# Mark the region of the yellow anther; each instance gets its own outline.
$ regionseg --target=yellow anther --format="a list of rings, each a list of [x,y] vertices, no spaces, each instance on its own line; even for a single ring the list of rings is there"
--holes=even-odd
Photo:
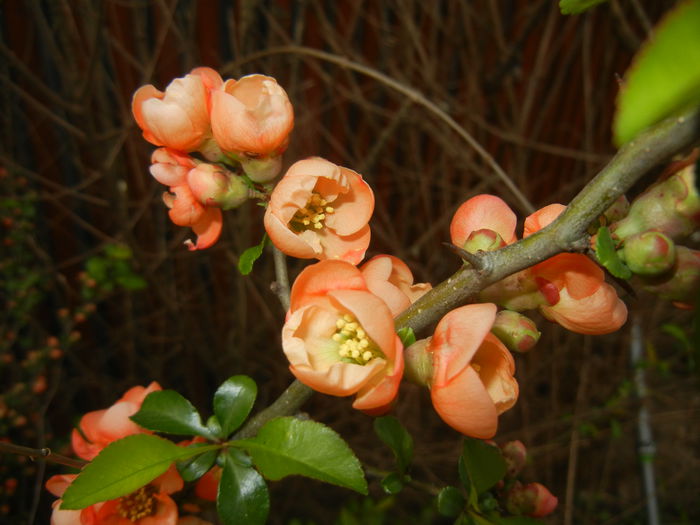
[[[323,225],[322,224],[317,222],[318,223],[314,223],[314,229],[319,229],[323,228]]]
[[[478,373],[481,369],[481,366],[475,363],[471,363],[471,367]]]
[[[373,356],[372,352],[368,351],[365,351],[362,355],[362,359],[365,361],[369,361]]]
[[[359,357],[360,353],[358,350],[354,349],[353,349],[351,350],[350,351],[350,355],[353,359],[357,359]]]
[[[341,346],[340,350],[339,351],[339,355],[342,357],[347,357],[348,355],[348,350],[345,348]]]
[[[343,336],[339,333],[334,333],[332,337],[333,340],[337,342],[341,342],[343,340]]]
[[[365,338],[366,335],[365,331],[361,328],[357,328],[356,333],[358,338],[361,339]]]
[[[361,348],[367,348],[369,345],[369,341],[366,339],[362,339],[361,341],[360,339],[359,346]]]
[[[345,326],[346,322],[344,319],[340,318],[336,321],[336,326],[338,329],[342,329]]]
[[[325,212],[328,213],[334,213],[334,208],[330,206],[326,206],[328,207],[325,207]]]
[[[352,331],[353,331],[357,330],[358,326],[359,326],[357,322],[350,322],[346,325],[345,329]]]
[[[348,323],[353,321],[353,317],[349,314],[345,314],[343,317],[344,320]]]

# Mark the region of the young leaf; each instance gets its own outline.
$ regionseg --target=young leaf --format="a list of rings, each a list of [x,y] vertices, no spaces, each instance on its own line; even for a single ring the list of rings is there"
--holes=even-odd
[[[224,525],[251,524],[249,525],[265,524],[269,511],[269,495],[267,486],[263,478],[254,468],[242,465],[227,452],[224,456],[224,464],[217,495],[217,511]]]
[[[98,502],[109,500],[128,494],[145,485],[166,471],[173,462],[181,460],[216,449],[220,445],[212,445],[196,448],[179,447],[170,441],[153,435],[143,434],[135,434],[113,442],[103,449],[82,471],[67,489],[63,496],[62,509],[81,509]]]
[[[597,5],[606,1],[607,0],[560,0],[559,5],[560,10],[562,14],[566,15],[577,14],[581,13]]]
[[[687,106],[700,103],[700,19],[700,0],[690,0],[680,3],[665,16],[655,29],[653,37],[644,44],[637,54],[631,66],[626,73],[617,101],[617,109],[614,121],[614,137],[618,146],[633,139],[639,132],[679,110]]]
[[[411,327],[403,327],[397,331],[397,334],[401,340],[402,343],[405,349],[417,341],[416,340],[415,333]]]
[[[478,439],[466,438],[464,443],[463,450],[460,460],[477,494],[480,495],[493,486],[504,477],[506,470],[506,464],[498,448],[488,444],[483,441]]]
[[[595,250],[596,256],[601,265],[603,266],[614,276],[621,279],[628,279],[632,277],[632,272],[620,258],[616,251],[614,242],[607,227],[603,226],[598,229]]]
[[[359,461],[343,439],[329,427],[313,421],[284,417],[270,421],[264,425],[255,438],[237,441],[230,443],[249,451],[254,463],[265,477],[272,480],[278,480],[289,475],[301,475],[351,489],[365,495],[367,494],[367,484]]]
[[[463,510],[466,503],[462,494],[456,487],[448,486],[441,489],[437,497],[437,505],[438,511],[442,516],[449,517],[457,517]]]
[[[239,258],[238,265],[239,272],[243,275],[247,275],[251,272],[255,262],[262,254],[264,248],[269,241],[267,234],[264,234],[261,242],[257,245],[246,249]]]
[[[228,436],[240,426],[248,416],[254,404],[257,394],[257,386],[253,379],[247,376],[242,375],[238,375],[230,378],[221,384],[214,395],[213,405],[215,414],[221,427],[224,436]]]
[[[380,481],[380,484],[385,493],[391,495],[397,494],[403,489],[404,485],[403,479],[400,475],[395,472],[391,472]]]
[[[178,393],[172,390],[163,390],[150,393],[144,400],[140,410],[131,417],[134,422],[147,429],[154,431],[177,435],[198,435],[210,439],[216,438],[209,429],[202,424],[200,416],[196,409],[188,400]]]
[[[177,469],[184,481],[189,482],[195,481],[204,475],[214,464],[216,460],[218,451],[214,450],[208,450],[207,452],[176,462]],[[208,447],[209,445],[202,443],[195,443],[189,447],[191,448]]]
[[[394,454],[399,472],[403,474],[410,463],[413,455],[413,441],[411,436],[396,418],[392,416],[383,416],[375,419],[373,425],[375,432],[382,441],[391,448]]]

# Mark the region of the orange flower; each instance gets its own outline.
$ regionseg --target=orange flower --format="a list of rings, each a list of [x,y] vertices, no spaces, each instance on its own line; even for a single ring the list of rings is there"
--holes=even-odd
[[[148,387],[136,386],[130,389],[116,402],[110,408],[87,413],[81,419],[78,425],[78,429],[74,429],[71,436],[73,451],[80,457],[86,460],[92,460],[102,449],[115,440],[134,434],[147,432],[130,420],[130,416],[134,415],[140,408],[146,396],[152,392],[162,390],[158,382],[152,382]]]
[[[290,309],[282,333],[283,350],[290,362],[290,370],[303,383],[320,392],[337,396],[357,395],[352,407],[374,414],[384,413],[395,398],[403,371],[403,346],[395,333],[392,314],[384,302],[368,290],[361,272],[351,264],[343,261],[323,261],[306,268],[299,276],[292,287]]]
[[[277,155],[286,149],[289,134],[293,128],[294,120],[293,108],[284,89],[280,87],[275,79],[264,75],[255,74],[246,76],[238,80],[229,79],[218,89],[212,93],[211,123],[214,137],[221,148],[228,151],[242,153],[252,156]]]
[[[603,270],[589,258],[581,254],[562,253],[533,266],[530,270],[542,294],[546,300],[546,304],[540,305],[539,309],[547,318],[574,332],[586,334],[602,334],[614,332],[624,324],[627,318],[627,307],[619,298],[614,288],[606,282]],[[559,204],[552,204],[536,212],[525,220],[524,234],[526,237],[550,224],[566,208]]]
[[[370,240],[370,231],[368,223],[374,208],[374,197],[372,191],[359,174],[318,157],[301,160],[292,165],[274,189],[264,218],[265,228],[273,244],[285,254],[300,258],[341,259],[356,264],[362,260]]]
[[[54,502],[51,521],[51,525],[176,525],[178,518],[177,504],[168,495],[182,489],[183,482],[173,464],[168,471],[147,485],[128,495],[116,499],[94,504],[86,508],[78,510],[64,510],[60,509],[61,499]],[[60,498],[77,475],[54,475],[46,483],[46,487],[51,493]]]
[[[363,264],[360,269],[370,291],[382,299],[389,307],[394,318],[433,287],[428,283],[413,284],[413,275],[407,265],[398,258],[390,255],[378,255]]]
[[[514,361],[510,353],[500,341],[489,332],[496,316],[496,306],[492,304],[472,304],[455,309],[444,316],[438,324],[433,337],[425,342],[415,343],[426,345],[428,354],[432,356],[432,376],[430,380],[431,396],[434,407],[442,419],[448,424],[465,435],[486,440],[496,435],[498,415],[512,407],[517,400],[519,388],[514,376]]]
[[[190,74],[172,81],[163,93],[151,85],[142,86],[134,93],[132,101],[132,111],[145,139],[155,145],[168,147],[185,151],[197,150],[211,135],[209,113],[209,92],[221,86],[222,78],[211,68],[195,68]]]
[[[463,247],[473,233],[483,230],[489,230],[497,233],[506,244],[511,244],[517,240],[515,230],[517,219],[514,213],[506,203],[498,197],[486,194],[481,194],[469,199],[460,206],[453,217],[450,226],[450,232],[452,243],[457,246]]]

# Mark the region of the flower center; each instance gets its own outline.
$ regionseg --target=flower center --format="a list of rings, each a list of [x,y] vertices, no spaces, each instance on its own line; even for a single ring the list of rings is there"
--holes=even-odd
[[[294,231],[299,232],[311,229],[320,230],[324,226],[323,222],[327,215],[335,212],[334,208],[328,205],[328,201],[322,197],[319,193],[313,192],[306,205],[298,210],[292,218],[290,222],[290,226]]]
[[[331,338],[339,344],[338,352],[341,358],[345,362],[364,365],[376,357],[381,357],[382,353],[370,339],[355,317],[349,314],[345,314],[336,321],[336,331]]]
[[[154,497],[156,490],[151,485],[147,485],[126,496],[122,497],[119,502],[117,511],[120,516],[134,522],[145,517],[151,516],[156,513],[156,501]]]

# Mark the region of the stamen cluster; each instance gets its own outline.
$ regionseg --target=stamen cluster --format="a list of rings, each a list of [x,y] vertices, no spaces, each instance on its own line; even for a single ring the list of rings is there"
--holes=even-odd
[[[343,317],[339,318],[336,322],[337,331],[332,335],[332,340],[339,343],[338,353],[345,362],[352,362],[362,365],[366,364],[377,356],[377,352],[364,330],[360,325],[355,317],[346,313]]]

